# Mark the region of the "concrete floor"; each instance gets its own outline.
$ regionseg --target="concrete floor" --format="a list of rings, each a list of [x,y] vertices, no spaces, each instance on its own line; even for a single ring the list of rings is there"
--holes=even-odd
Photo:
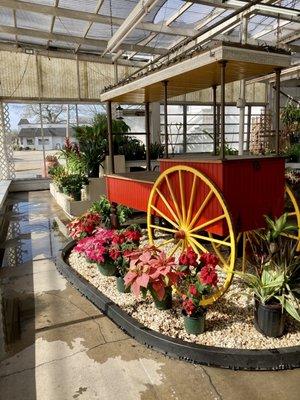
[[[238,372],[192,365],[184,362],[170,359],[142,346],[118,329],[115,325],[84,298],[57,273],[54,263],[55,256],[66,241],[50,228],[54,215],[59,212],[48,192],[32,192],[10,195],[8,200],[11,210],[7,215],[8,227],[8,236],[1,246],[4,253],[3,266],[0,270],[0,279],[2,295],[4,299],[19,299],[20,313],[20,333],[14,325],[9,327],[7,336],[21,336],[11,344],[5,343],[2,330],[8,322],[0,318],[0,400],[70,400],[74,399],[121,400],[179,399],[184,400],[251,400],[275,400],[279,399],[298,400],[300,395],[300,370],[273,372]]]

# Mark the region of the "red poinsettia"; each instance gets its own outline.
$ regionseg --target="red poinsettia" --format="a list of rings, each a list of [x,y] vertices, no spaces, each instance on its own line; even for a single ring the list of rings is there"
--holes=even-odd
[[[208,264],[203,267],[198,275],[199,279],[202,284],[207,285],[216,286],[218,281],[218,276],[215,269],[212,264]]]
[[[99,225],[101,221],[101,216],[97,213],[92,213],[88,212],[79,217],[76,218],[67,225],[67,227],[70,237],[75,240],[79,240],[87,236],[91,236],[95,230]]]
[[[187,266],[189,267],[193,267],[197,266],[198,262],[197,263],[198,256],[193,250],[193,249],[189,247],[186,251],[181,254],[179,258],[179,265]]]

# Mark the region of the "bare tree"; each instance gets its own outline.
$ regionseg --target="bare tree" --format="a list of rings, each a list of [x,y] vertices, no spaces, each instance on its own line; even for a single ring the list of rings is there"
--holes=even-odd
[[[53,124],[61,123],[66,122],[66,106],[63,104],[42,104],[42,115],[44,123]],[[39,104],[28,104],[24,111],[24,117],[29,118],[33,120],[33,122],[40,122],[40,111]]]

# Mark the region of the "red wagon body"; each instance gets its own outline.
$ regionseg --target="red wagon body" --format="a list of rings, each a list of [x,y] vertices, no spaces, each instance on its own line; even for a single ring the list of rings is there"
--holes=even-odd
[[[160,160],[160,172],[164,171],[169,168],[181,165],[192,167],[205,175],[212,181],[222,194],[227,204],[233,224],[237,232],[242,232],[264,227],[264,215],[280,216],[284,211],[285,166],[284,159],[279,157],[248,158],[229,158],[223,161],[216,159],[190,159],[186,158],[180,159],[173,158]],[[117,202],[142,211],[146,211],[149,197],[154,182],[160,173],[145,172],[107,176],[107,194],[110,201]],[[215,198],[206,208],[196,224],[201,224],[218,216],[222,211]],[[209,191],[209,187],[198,187],[193,205],[192,214],[202,203]],[[208,232],[226,236],[226,224],[222,220],[206,228]],[[185,204],[189,205],[189,195],[192,184],[192,176],[186,175],[184,182]],[[180,201],[179,185],[178,176],[174,174],[172,185],[175,189],[175,197]],[[171,215],[158,197],[159,207],[167,216]],[[161,188],[167,200],[171,200],[167,186]]]

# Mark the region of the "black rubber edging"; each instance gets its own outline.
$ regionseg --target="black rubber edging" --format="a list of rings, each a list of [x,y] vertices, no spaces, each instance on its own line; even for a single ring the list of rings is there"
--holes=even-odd
[[[56,261],[56,265],[59,272],[90,301],[99,309],[104,313],[119,327],[129,335],[140,343],[150,348],[152,348],[171,357],[185,360],[193,363],[210,366],[238,370],[278,370],[300,368],[300,346],[262,350],[256,350],[234,349],[200,345],[173,338],[150,329],[141,324],[125,312],[116,304],[81,276],[71,267],[64,261],[74,246],[74,242],[70,242],[61,252]]]

